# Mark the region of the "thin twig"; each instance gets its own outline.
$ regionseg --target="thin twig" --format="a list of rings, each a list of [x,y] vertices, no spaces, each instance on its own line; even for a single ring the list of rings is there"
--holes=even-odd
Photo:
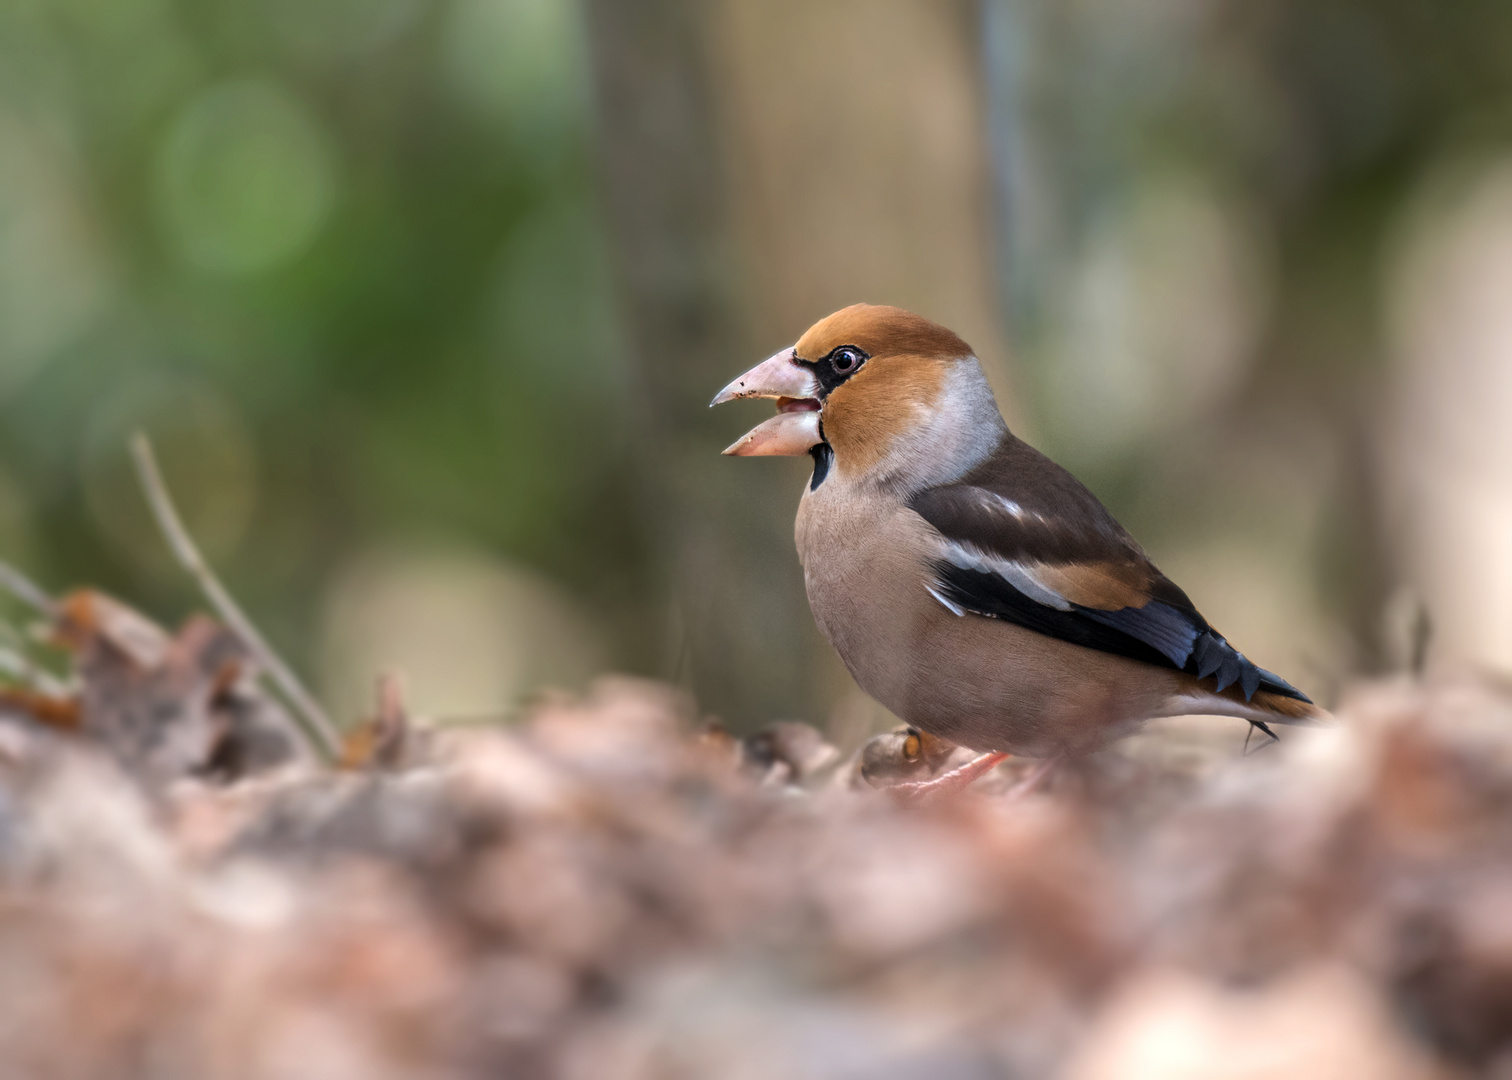
[[[72,691],[67,684],[33,661],[28,653],[30,636],[17,628],[8,620],[0,617],[0,672],[52,696],[64,696]],[[6,576],[5,588],[22,599],[31,607],[51,621],[57,618],[58,605],[24,575],[5,564],[0,562],[0,576]]]
[[[149,440],[140,432],[133,435],[130,445],[140,483],[159,527],[177,560],[196,581],[209,602],[220,617],[244,642],[290,704],[301,729],[321,757],[329,763],[337,759],[340,738],[330,718],[289,667],[272,649],[207,564],[186,529],[171,499]]]
[[[55,617],[57,610],[56,602],[24,574],[7,563],[0,561],[0,588],[9,593],[40,614],[49,618]]]

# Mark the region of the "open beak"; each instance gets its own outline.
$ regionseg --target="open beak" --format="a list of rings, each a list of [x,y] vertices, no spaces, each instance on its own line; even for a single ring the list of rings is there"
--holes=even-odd
[[[753,429],[722,453],[734,456],[793,456],[805,454],[814,446],[823,442],[819,421],[819,384],[812,371],[798,363],[794,349],[788,348],[774,355],[734,380],[712,399],[711,406],[740,398],[759,397],[776,399],[778,413]]]

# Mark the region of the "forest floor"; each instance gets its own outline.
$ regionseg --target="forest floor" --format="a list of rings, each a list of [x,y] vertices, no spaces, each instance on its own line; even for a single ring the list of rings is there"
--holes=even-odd
[[[370,721],[342,737],[334,764],[319,761],[249,645],[219,622],[199,616],[174,635],[100,593],[32,598],[70,669],[52,677],[15,662],[0,701],[0,1077],[376,1080],[417,1077],[620,1078],[1067,1078],[1071,1080],[1512,1077],[1512,692],[1475,676],[1362,684],[1346,695],[1334,723],[1243,754],[1162,732],[1067,769],[1025,797],[1005,797],[1016,762],[956,799],[915,807],[868,786],[815,729],[789,725],[740,741],[706,725],[680,693],[652,682],[606,678],[585,697],[542,699],[514,726],[428,729],[412,724],[391,682]]]

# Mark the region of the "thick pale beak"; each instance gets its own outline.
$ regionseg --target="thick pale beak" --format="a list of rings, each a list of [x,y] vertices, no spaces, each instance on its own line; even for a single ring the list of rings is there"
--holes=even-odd
[[[774,355],[734,380],[713,399],[711,406],[740,398],[761,397],[777,399],[778,413],[753,429],[722,453],[734,456],[794,456],[804,454],[823,441],[819,423],[819,384],[812,371],[798,363],[794,349],[788,348]]]
[[[808,453],[810,449],[824,441],[820,432],[818,409],[784,412],[766,420],[723,451],[724,456],[796,456]]]
[[[795,350],[791,346],[775,354],[731,382],[711,402],[711,407],[736,399],[754,397],[799,399],[810,398],[817,400],[820,388],[817,380],[812,371],[798,363]]]

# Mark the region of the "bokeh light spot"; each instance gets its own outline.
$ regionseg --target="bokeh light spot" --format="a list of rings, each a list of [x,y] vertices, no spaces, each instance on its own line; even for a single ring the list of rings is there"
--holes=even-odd
[[[1267,244],[1242,209],[1195,177],[1170,176],[1137,192],[1095,232],[1067,290],[1067,307],[1048,373],[1050,399],[1080,451],[1091,457],[1115,456],[1137,442],[1215,412],[1243,381],[1271,302],[1271,259]]]
[[[571,0],[455,0],[445,32],[445,59],[447,79],[463,101],[486,117],[501,120],[518,136],[540,140],[565,127],[574,126],[586,109],[583,33],[578,8]]]
[[[1486,160],[1448,160],[1430,172],[1404,214],[1387,266],[1387,330],[1393,361],[1394,413],[1385,445],[1392,532],[1406,576],[1432,613],[1434,652],[1512,672],[1512,561],[1512,422],[1512,177],[1512,157]]]
[[[418,711],[437,719],[496,718],[517,706],[522,696],[545,687],[581,688],[605,663],[605,650],[592,623],[554,582],[526,568],[459,545],[441,542],[376,549],[352,561],[337,577],[325,599],[322,672],[327,694],[343,717],[360,716],[371,709],[373,673],[388,670],[403,673],[410,702]]]
[[[164,222],[185,256],[198,267],[224,273],[246,273],[268,269],[298,254],[309,244],[328,215],[335,194],[332,144],[302,103],[282,88],[261,80],[243,80],[218,85],[202,93],[183,110],[170,131],[160,157],[158,194]]]

